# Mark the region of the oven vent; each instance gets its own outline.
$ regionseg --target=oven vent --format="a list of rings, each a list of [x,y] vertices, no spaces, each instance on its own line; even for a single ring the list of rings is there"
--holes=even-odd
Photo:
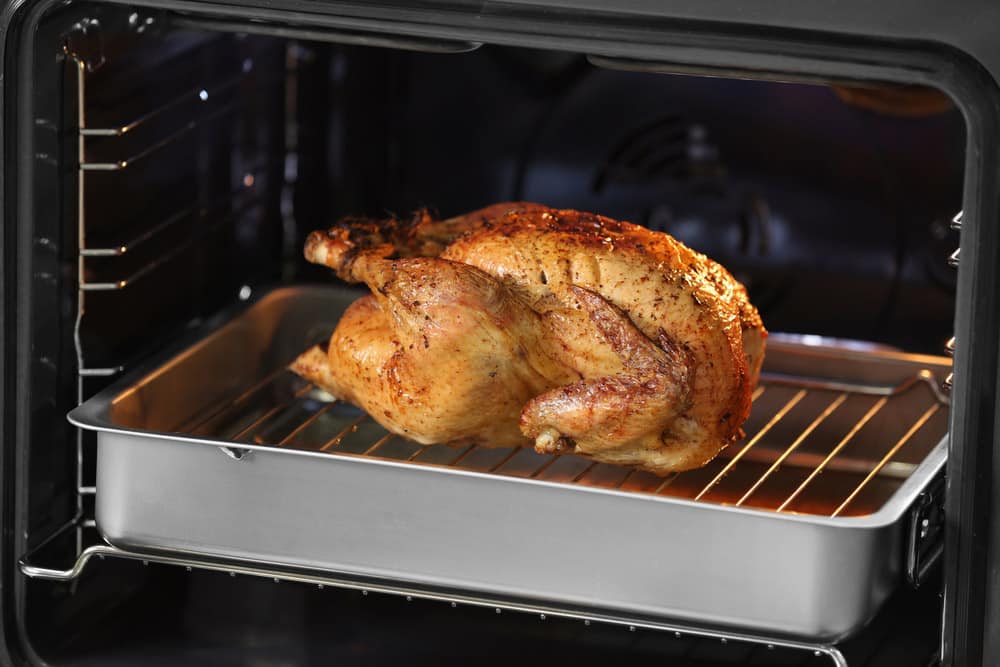
[[[689,122],[679,115],[666,115],[636,128],[623,137],[611,151],[594,178],[591,188],[594,193],[599,193],[611,185],[635,185],[664,180],[683,182],[719,178],[724,172],[719,160],[719,149],[709,141],[705,126]]]

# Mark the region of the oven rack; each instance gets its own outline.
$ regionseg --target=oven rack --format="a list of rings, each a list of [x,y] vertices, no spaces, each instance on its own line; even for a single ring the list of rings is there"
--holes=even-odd
[[[107,558],[139,562],[146,566],[152,563],[228,574],[232,577],[247,576],[270,579],[276,584],[286,582],[359,591],[365,596],[373,593],[401,597],[409,601],[419,599],[448,603],[451,607],[468,606],[491,609],[497,614],[508,612],[528,614],[543,622],[550,618],[560,618],[581,621],[587,627],[598,624],[622,627],[634,632],[640,629],[672,634],[677,639],[688,637],[717,641],[723,644],[731,642],[762,646],[769,650],[780,648],[801,651],[817,657],[826,656],[835,667],[849,667],[843,652],[834,644],[798,640],[719,628],[699,627],[589,608],[583,609],[550,603],[494,596],[451,589],[417,585],[345,574],[314,571],[303,568],[290,568],[285,564],[257,561],[251,562],[218,558],[208,559],[193,554],[173,553],[147,553],[120,548],[101,541],[82,550],[71,567],[65,570],[48,568],[33,564],[35,559],[50,543],[79,525],[74,521],[67,524],[20,559],[19,568],[23,574],[33,579],[70,583],[77,581],[93,559],[103,560]]]
[[[224,451],[237,460],[249,452],[238,445],[268,446],[437,466],[473,472],[566,483],[774,511],[835,517],[870,514],[909,476],[926,453],[940,442],[946,433],[948,400],[934,374],[924,369],[896,385],[876,386],[765,373],[752,397],[755,407],[747,426],[748,435],[703,468],[662,477],[573,455],[539,455],[530,448],[493,448],[471,445],[459,449],[444,445],[422,445],[388,432],[356,407],[335,400],[282,368],[228,400],[210,407],[201,415],[175,430],[195,436],[216,438],[233,444]],[[910,448],[920,450],[909,458],[902,457]]]

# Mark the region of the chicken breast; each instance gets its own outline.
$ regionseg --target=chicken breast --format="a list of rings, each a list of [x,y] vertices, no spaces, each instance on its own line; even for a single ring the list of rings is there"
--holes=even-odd
[[[666,235],[590,213],[551,209],[537,204],[509,203],[439,222],[424,213],[409,221],[350,221],[308,238],[306,258],[333,268],[342,279],[368,282],[383,314],[344,318],[330,342],[325,372],[334,394],[360,404],[388,428],[423,442],[475,441],[509,445],[517,441],[511,425],[498,436],[495,420],[511,424],[516,413],[519,432],[544,453],[574,452],[605,462],[632,465],[661,474],[703,465],[740,434],[763,358],[766,332],[743,287],[724,268]],[[435,400],[412,409],[422,416],[402,419],[382,380],[394,355],[427,333],[418,324],[436,320],[444,354],[423,353],[419,370],[395,371],[396,382],[403,387],[434,386]],[[393,287],[421,261],[446,263],[448,270],[435,269],[421,298],[410,298],[411,315],[403,316]],[[487,399],[490,428],[462,398],[495,396],[496,411]],[[492,377],[483,368],[507,357],[506,371]],[[426,321],[431,305],[450,304]],[[358,348],[346,355],[342,350],[347,338]],[[501,302],[504,317],[494,315]]]

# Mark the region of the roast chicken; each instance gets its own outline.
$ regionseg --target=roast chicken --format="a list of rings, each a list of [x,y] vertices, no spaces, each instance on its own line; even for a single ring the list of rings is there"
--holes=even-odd
[[[388,430],[421,443],[474,444],[506,447],[532,444],[539,453],[571,453],[663,474],[702,466],[740,434],[760,372],[767,333],[744,288],[724,268],[667,235],[594,214],[525,203],[504,203],[448,220],[436,220],[424,212],[409,220],[345,219],[327,231],[311,233],[305,247],[306,259],[333,269],[345,281],[366,283],[372,292],[356,301],[342,317],[328,344],[308,350],[294,362],[291,369],[338,397],[361,406]]]

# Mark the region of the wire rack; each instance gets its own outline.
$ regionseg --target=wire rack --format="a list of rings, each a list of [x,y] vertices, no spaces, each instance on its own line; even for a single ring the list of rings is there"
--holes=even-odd
[[[601,463],[577,455],[541,455],[528,448],[458,447],[419,444],[386,431],[365,413],[348,404],[337,401],[282,369],[181,427],[178,431],[240,443],[300,449],[337,455],[369,457],[503,475],[784,512],[832,516],[856,516],[876,512],[947,432],[947,400],[933,374],[924,370],[895,386],[881,387],[766,375],[753,395],[753,410],[745,426],[746,435],[703,468],[662,477],[630,468]]]

